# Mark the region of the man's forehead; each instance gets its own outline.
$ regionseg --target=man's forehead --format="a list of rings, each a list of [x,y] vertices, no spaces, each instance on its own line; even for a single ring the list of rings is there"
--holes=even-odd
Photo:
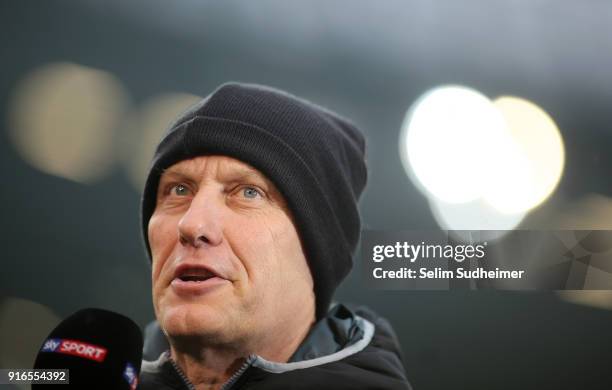
[[[269,182],[269,179],[262,173],[250,165],[237,159],[226,156],[215,156],[200,156],[190,159],[181,161],[171,166],[164,170],[162,177],[175,175],[186,176],[205,176],[212,175],[224,178],[248,178],[264,180]]]

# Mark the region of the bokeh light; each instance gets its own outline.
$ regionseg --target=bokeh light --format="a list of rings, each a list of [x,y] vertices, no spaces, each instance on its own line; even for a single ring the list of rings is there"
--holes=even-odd
[[[515,228],[520,224],[526,213],[501,213],[486,202],[481,199],[477,199],[469,202],[458,204],[456,203],[452,204],[434,199],[429,199],[429,203],[434,217],[440,227],[446,230],[483,230],[502,231],[511,230]],[[497,235],[492,235],[491,239],[499,237]]]
[[[604,290],[568,290],[564,291],[558,291],[557,293],[560,298],[565,301],[573,304],[608,310],[612,310],[612,291]]]
[[[430,90],[418,99],[408,112],[403,124],[400,136],[400,156],[405,169],[412,181],[429,200],[431,210],[440,227],[450,230],[511,230],[517,227],[528,213],[547,199],[558,185],[563,171],[565,155],[561,135],[552,118],[536,104],[521,98],[504,96],[492,101],[477,91],[463,86],[443,86]]]
[[[612,198],[601,194],[592,193],[584,196],[578,200],[566,204],[563,209],[554,215],[548,225],[542,227],[546,228],[553,228],[563,230],[612,230]]]
[[[60,318],[49,308],[41,304],[26,299],[10,297],[0,300],[0,368],[32,368],[35,358],[44,339],[53,328],[59,324]]]
[[[128,100],[127,95],[119,81],[107,72],[71,63],[52,63],[32,71],[17,85],[9,113],[9,134],[15,148],[21,157],[35,168],[47,173],[79,182],[88,183],[100,178],[109,171],[115,161],[114,144],[115,131],[125,112]]]
[[[560,180],[564,165],[565,156],[563,142],[556,124],[546,112],[535,104],[522,98],[512,97],[499,97],[493,103],[503,114],[510,136],[507,145],[510,145],[510,153],[499,154],[504,157],[499,159],[498,174],[491,177],[490,185],[486,187],[485,199],[495,207],[503,212],[509,213],[526,211],[537,207],[553,192]]]
[[[155,96],[144,102],[139,109],[133,112],[126,125],[129,129],[125,132],[130,135],[131,140],[126,143],[123,159],[125,161],[129,179],[136,189],[140,191],[143,186],[155,148],[169,127],[177,118],[181,114],[203,98],[187,93],[177,92],[175,93],[167,93]]]
[[[494,156],[492,146],[499,144],[499,138],[505,130],[505,123],[499,111],[494,108],[486,97],[473,89],[459,86],[445,86],[430,91],[417,101],[409,112],[402,126],[400,145],[400,153],[404,166],[411,176],[426,192],[440,200],[451,203],[458,203],[470,201],[479,198],[481,194],[483,181],[490,175],[490,161]]]

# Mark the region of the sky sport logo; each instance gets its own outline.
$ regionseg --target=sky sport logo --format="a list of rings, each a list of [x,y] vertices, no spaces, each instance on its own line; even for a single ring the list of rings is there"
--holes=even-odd
[[[130,390],[134,390],[137,388],[138,382],[138,378],[136,374],[136,371],[132,365],[128,362],[124,371],[123,376],[130,386]]]
[[[103,362],[106,356],[107,352],[105,348],[75,340],[53,338],[45,341],[45,342],[40,352],[50,352],[71,355],[96,361],[97,362]]]

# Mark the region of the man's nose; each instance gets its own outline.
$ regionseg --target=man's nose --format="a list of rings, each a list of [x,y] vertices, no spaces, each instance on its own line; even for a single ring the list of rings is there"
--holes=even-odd
[[[194,196],[188,209],[178,223],[178,233],[181,244],[187,246],[192,246],[198,248],[205,245],[215,246],[220,244],[223,239],[221,224],[221,201],[214,198],[214,196],[201,190]]]

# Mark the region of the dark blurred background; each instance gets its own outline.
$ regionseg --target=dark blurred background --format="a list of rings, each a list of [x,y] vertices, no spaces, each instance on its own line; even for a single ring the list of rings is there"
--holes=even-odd
[[[251,82],[276,86],[342,113],[361,126],[368,139],[369,182],[361,206],[365,228],[382,230],[460,228],[434,212],[435,202],[402,165],[398,144],[408,110],[427,90],[446,85],[463,85],[488,97],[515,96],[535,104],[553,120],[563,143],[559,176],[542,201],[520,215],[509,229],[612,229],[612,109],[612,3],[604,1],[374,1],[320,0],[305,2],[263,1],[3,1],[0,5],[0,117],[0,237],[2,244],[0,279],[0,368],[30,367],[43,337],[63,318],[82,307],[100,307],[123,313],[144,326],[154,318],[150,296],[150,273],[139,231],[139,197],[149,159],[162,131],[177,114],[227,80]],[[562,292],[458,291],[379,291],[364,289],[357,268],[339,290],[338,300],[369,305],[393,323],[402,344],[408,376],[415,389],[612,388],[612,296],[605,291]],[[464,222],[470,227],[489,224],[496,214],[477,212],[477,218]],[[466,175],[477,176],[483,167],[474,166]]]

